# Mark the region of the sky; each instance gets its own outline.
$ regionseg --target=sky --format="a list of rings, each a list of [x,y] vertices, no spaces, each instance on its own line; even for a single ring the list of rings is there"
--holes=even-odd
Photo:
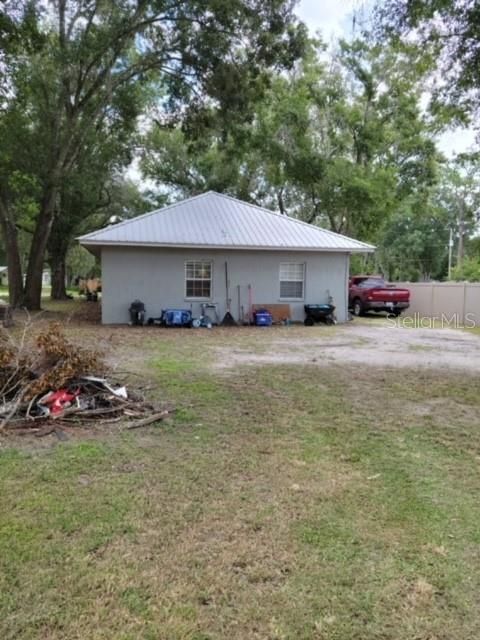
[[[365,3],[358,0],[300,0],[297,9],[297,14],[307,25],[312,33],[315,33],[318,29],[326,42],[330,42],[333,37],[350,35],[352,30],[352,20],[354,8],[360,11]]]
[[[318,30],[327,44],[332,43],[337,37],[350,37],[352,34],[354,9],[361,20],[368,20],[368,6],[372,4],[369,0],[300,0],[297,9],[297,13],[300,18],[309,28],[314,36]],[[467,150],[473,145],[475,138],[474,132],[469,129],[457,129],[443,133],[438,140],[438,145],[441,151],[449,157]]]

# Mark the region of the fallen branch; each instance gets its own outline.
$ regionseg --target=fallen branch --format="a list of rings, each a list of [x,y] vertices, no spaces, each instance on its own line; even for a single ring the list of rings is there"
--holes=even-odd
[[[164,411],[154,414],[143,419],[137,421],[127,426],[127,429],[131,430],[147,426],[153,423],[164,420],[164,419],[173,413],[173,411],[165,410]]]
[[[2,431],[17,412],[23,400],[29,389],[27,386],[17,397],[13,403],[12,407],[0,424],[0,431]]]

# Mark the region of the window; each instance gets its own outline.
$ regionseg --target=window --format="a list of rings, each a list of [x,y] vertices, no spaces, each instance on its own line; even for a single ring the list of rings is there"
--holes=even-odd
[[[304,281],[305,265],[303,264],[289,263],[280,263],[280,298],[293,299],[303,299],[304,295]]]
[[[356,284],[360,287],[363,288],[381,287],[385,287],[385,281],[381,278],[367,278]]]
[[[186,298],[204,298],[206,299],[211,297],[211,282],[212,266],[211,262],[197,261],[185,262]]]

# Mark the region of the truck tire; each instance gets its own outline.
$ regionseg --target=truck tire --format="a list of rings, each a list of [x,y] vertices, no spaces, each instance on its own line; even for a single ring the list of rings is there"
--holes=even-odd
[[[355,298],[353,302],[353,314],[358,317],[359,316],[363,315],[364,311],[362,302],[359,298]]]

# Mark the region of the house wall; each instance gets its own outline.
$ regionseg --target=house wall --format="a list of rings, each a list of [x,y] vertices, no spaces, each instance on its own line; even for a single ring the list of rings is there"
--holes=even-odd
[[[218,315],[222,318],[226,310],[225,262],[228,263],[232,315],[238,320],[238,307],[237,284],[241,289],[241,304],[247,314],[249,306],[248,283],[252,285],[252,304],[287,303],[280,299],[279,266],[281,262],[301,262],[306,265],[304,295],[304,301],[289,301],[293,321],[304,321],[303,304],[323,303],[328,301],[328,290],[333,297],[339,323],[347,320],[347,286],[349,257],[344,253],[329,253],[262,251],[232,251],[113,247],[102,248],[102,323],[107,324],[126,323],[130,320],[128,310],[132,300],[139,299],[145,303],[148,317],[159,317],[163,308],[191,308],[194,316],[200,315],[200,301],[192,301],[185,298],[185,260],[211,260],[213,264],[212,302],[217,303]]]
[[[45,270],[42,274],[42,285],[46,287],[50,287],[51,285],[51,273],[49,270]]]

